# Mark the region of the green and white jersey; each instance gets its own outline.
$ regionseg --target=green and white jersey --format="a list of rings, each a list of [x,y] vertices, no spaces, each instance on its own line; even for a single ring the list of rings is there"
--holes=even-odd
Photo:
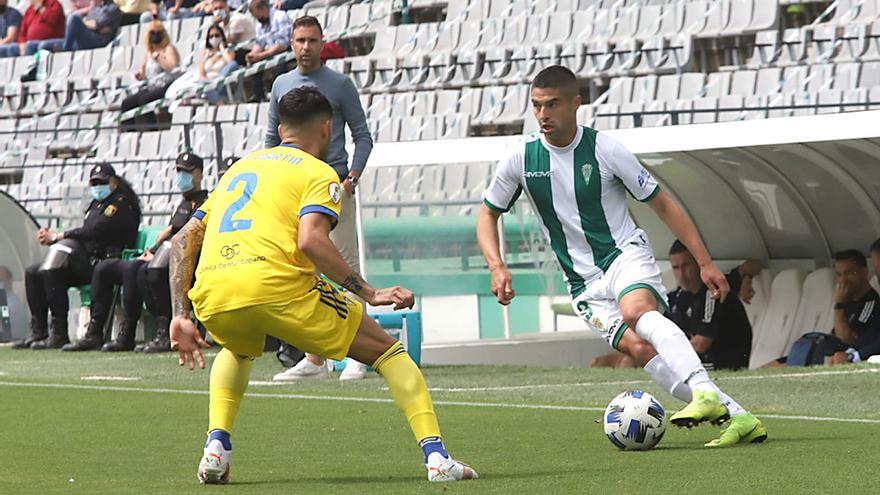
[[[523,191],[527,194],[541,220],[544,233],[563,270],[572,295],[577,296],[591,283],[601,277],[625,246],[639,239],[645,243],[644,232],[637,228],[627,208],[626,195],[627,191],[636,199],[643,202],[651,200],[660,190],[657,182],[632,153],[617,141],[591,128],[579,126],[574,141],[562,149],[548,143],[539,131],[529,135],[520,149],[498,164],[495,175],[484,196],[484,204],[497,211],[507,212]]]

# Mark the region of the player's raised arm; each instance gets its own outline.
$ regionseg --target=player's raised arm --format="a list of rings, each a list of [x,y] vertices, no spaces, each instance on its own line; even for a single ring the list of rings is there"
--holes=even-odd
[[[724,301],[729,293],[730,288],[725,276],[715,265],[693,221],[675,201],[661,190],[648,202],[648,203],[658,216],[687,248],[692,253],[700,268],[701,278],[709,289],[712,297]]]
[[[304,214],[300,219],[298,238],[298,248],[309,257],[321,273],[347,290],[360,297],[369,304],[374,306],[393,305],[394,309],[412,308],[414,304],[414,296],[412,292],[400,286],[378,289],[371,286],[354,270],[347,264],[330,239],[329,235],[332,225],[330,216],[316,211],[311,213]]]
[[[205,363],[200,349],[211,347],[204,340],[189,316],[192,307],[191,302],[187,294],[192,286],[197,257],[203,242],[206,228],[201,218],[195,216],[172,238],[169,279],[172,304],[173,319],[170,326],[170,337],[172,350],[179,351],[179,365],[189,364],[189,369],[193,369],[196,359],[200,368],[205,368]]]
[[[477,219],[477,240],[491,274],[491,289],[501,305],[508,305],[516,295],[512,285],[512,275],[502,258],[500,250],[500,242],[498,232],[498,221],[502,212],[483,204]]]

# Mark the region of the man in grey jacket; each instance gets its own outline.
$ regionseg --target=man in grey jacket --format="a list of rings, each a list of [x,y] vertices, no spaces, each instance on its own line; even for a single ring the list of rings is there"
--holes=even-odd
[[[349,266],[359,267],[356,227],[356,208],[354,192],[372,149],[373,143],[357,90],[349,78],[324,66],[319,57],[324,44],[322,28],[318,20],[311,16],[302,16],[294,21],[291,44],[297,61],[297,68],[278,77],[274,82],[271,93],[265,147],[270,148],[280,144],[278,129],[279,120],[277,102],[286,94],[297,87],[306,86],[316,86],[330,102],[333,108],[331,141],[327,161],[339,175],[345,192],[342,196],[342,209],[337,226],[331,233],[331,238]],[[291,380],[327,377],[323,357],[309,355],[292,368],[276,376],[275,380]],[[351,379],[362,378],[365,374],[365,367],[359,363],[352,364],[350,359],[349,364],[340,379]],[[350,168],[348,164],[348,154],[345,147],[345,125],[349,127],[355,147]]]

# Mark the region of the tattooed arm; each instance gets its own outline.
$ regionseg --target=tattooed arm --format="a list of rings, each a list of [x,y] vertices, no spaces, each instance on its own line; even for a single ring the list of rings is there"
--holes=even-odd
[[[394,309],[411,308],[414,303],[414,297],[411,291],[399,286],[377,289],[368,284],[362,277],[347,264],[330,239],[329,234],[331,227],[330,218],[324,214],[315,212],[304,215],[300,219],[298,242],[299,249],[310,258],[321,273],[344,288],[373,306],[388,305],[394,305]]]
[[[172,303],[172,316],[182,316],[188,318],[191,308],[191,303],[187,295],[192,286],[197,256],[204,240],[205,226],[201,220],[192,217],[179,232],[172,238],[172,246],[169,277]]]
[[[196,259],[204,240],[205,226],[201,220],[192,217],[188,222],[172,239],[169,279],[172,303],[172,311],[173,319],[170,326],[171,349],[179,352],[179,365],[188,364],[192,370],[196,361],[201,369],[205,367],[201,349],[211,347],[204,340],[193,322],[190,318],[191,302],[187,294],[191,288],[195,269]]]

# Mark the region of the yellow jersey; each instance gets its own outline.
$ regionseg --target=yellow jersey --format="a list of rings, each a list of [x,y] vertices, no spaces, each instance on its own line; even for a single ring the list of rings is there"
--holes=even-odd
[[[301,296],[313,288],[316,282],[314,263],[297,248],[299,220],[304,214],[319,213],[329,216],[335,226],[340,211],[342,192],[338,175],[329,165],[294,146],[283,145],[251,153],[237,162],[226,172],[214,191],[193,216],[204,222],[206,229],[196,274],[196,283],[189,293],[197,317],[263,304],[287,301]]]

